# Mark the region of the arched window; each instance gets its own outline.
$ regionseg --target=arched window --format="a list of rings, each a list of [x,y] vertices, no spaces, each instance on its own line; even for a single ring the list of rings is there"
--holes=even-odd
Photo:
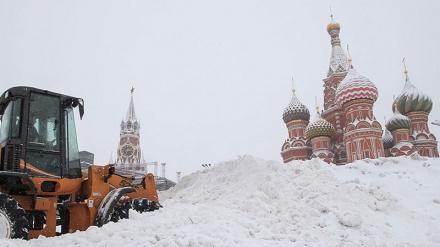
[[[341,158],[346,158],[346,152],[345,151],[341,151]]]

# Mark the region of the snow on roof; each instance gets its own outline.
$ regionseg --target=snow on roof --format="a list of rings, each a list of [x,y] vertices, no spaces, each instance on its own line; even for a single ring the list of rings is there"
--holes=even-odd
[[[283,119],[285,123],[287,123],[293,120],[304,120],[308,121],[310,118],[310,113],[308,109],[305,105],[300,102],[296,95],[294,90],[293,89],[293,94],[290,102],[288,106],[284,109],[283,114]]]
[[[352,100],[357,99],[370,99],[375,102],[378,97],[378,90],[376,86],[367,78],[361,75],[353,68],[351,68],[345,77],[340,83],[335,93],[335,98],[338,104],[342,106],[344,104]]]
[[[411,120],[407,117],[401,114],[397,108],[396,109],[395,107],[393,116],[390,118],[386,124],[386,128],[390,131],[393,131],[397,129],[410,129],[412,124]]]
[[[337,73],[344,73],[348,71],[348,67],[349,67],[348,63],[347,58],[341,46],[340,45],[336,45],[332,47],[332,52],[331,52],[329,68],[328,75],[326,76],[330,77],[332,74]]]
[[[400,150],[402,147],[406,146],[410,148],[414,147],[413,146],[413,144],[409,142],[404,142],[402,141],[397,143],[392,147],[395,148],[396,148]]]
[[[385,149],[393,147],[394,143],[392,135],[390,131],[385,128],[384,133],[382,137],[384,145],[384,147]]]

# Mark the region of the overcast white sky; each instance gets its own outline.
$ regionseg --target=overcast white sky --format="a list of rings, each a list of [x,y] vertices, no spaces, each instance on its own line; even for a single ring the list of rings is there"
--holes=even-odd
[[[296,95],[310,110],[314,119],[315,95],[322,110],[323,98],[322,79],[326,77],[331,49],[330,40],[326,27],[330,20],[330,5],[335,19],[341,26],[340,36],[344,49],[349,43],[354,67],[363,75],[370,79],[379,89],[379,98],[374,107],[376,118],[384,125],[384,117],[390,118],[393,95],[398,95],[403,90],[404,80],[402,58],[406,57],[410,79],[419,90],[428,94],[435,102],[429,121],[440,120],[439,72],[440,68],[440,1],[206,1],[198,0],[176,1],[61,1],[12,1],[0,0],[0,83],[2,92],[8,88],[20,85],[32,86],[83,98],[85,102],[85,117],[77,125],[80,149],[95,153],[95,163],[100,164],[108,163],[112,151],[115,158],[119,137],[119,124],[125,116],[130,98],[130,87],[135,87],[134,99],[137,116],[141,123],[141,145],[147,161],[167,162],[166,176],[175,181],[177,171],[181,171],[183,176],[201,168],[202,164],[229,160],[245,154],[281,161],[280,148],[287,136],[287,130],[282,120],[282,112],[291,99],[291,77],[295,79]],[[440,126],[430,125],[431,131],[440,139]]]

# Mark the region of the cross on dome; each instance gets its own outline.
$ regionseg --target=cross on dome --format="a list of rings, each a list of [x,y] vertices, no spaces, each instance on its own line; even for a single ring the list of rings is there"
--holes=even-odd
[[[403,58],[402,63],[403,61],[404,69],[404,73],[407,79],[408,77],[408,73],[406,65],[405,58]]]

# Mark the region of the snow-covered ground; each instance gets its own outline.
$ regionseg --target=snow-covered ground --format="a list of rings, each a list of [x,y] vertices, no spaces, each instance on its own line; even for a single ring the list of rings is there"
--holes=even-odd
[[[386,158],[360,161],[344,166],[329,165],[319,160],[303,161],[295,161],[288,164],[263,160],[250,156],[241,156],[235,160],[227,161],[197,172],[183,178],[176,187],[160,194],[160,199],[164,207],[158,211],[142,214],[131,211],[130,219],[108,224],[100,228],[92,227],[85,231],[52,238],[41,237],[30,241],[14,240],[0,240],[0,246],[204,246],[440,246],[440,159],[413,157]]]

